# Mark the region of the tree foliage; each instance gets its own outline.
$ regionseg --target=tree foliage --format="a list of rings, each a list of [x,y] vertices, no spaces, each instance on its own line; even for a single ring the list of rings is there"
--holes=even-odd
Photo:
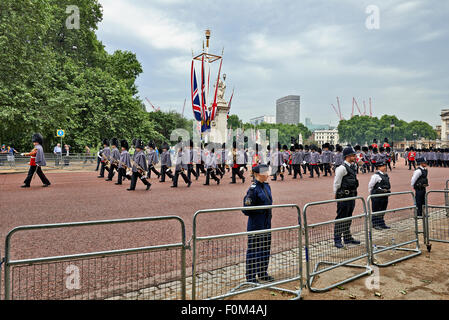
[[[19,149],[27,149],[31,146],[30,137],[35,131],[44,135],[44,146],[46,150],[59,140],[56,136],[56,129],[66,129],[64,141],[80,152],[85,145],[97,145],[102,139],[115,137],[130,139],[136,136],[146,140],[163,138],[156,130],[157,123],[152,121],[137,94],[135,81],[143,69],[133,52],[117,51],[112,54],[108,54],[94,32],[102,18],[102,8],[97,0],[2,0],[0,4],[0,121],[1,125],[0,134],[0,141],[13,144]],[[66,11],[68,5],[77,5],[80,13],[80,29],[67,29],[66,22],[69,15]]]
[[[349,120],[341,120],[338,126],[340,141],[344,141],[353,144],[358,144],[363,145],[372,143],[373,139],[377,139],[378,141],[382,141],[387,137],[390,141],[394,138],[395,141],[406,139],[410,141],[414,139],[414,133],[416,133],[416,139],[423,138],[434,140],[437,136],[435,130],[428,123],[421,121],[414,121],[407,123],[406,121],[398,119],[397,116],[383,115],[380,119],[376,117],[362,116],[355,116]],[[394,129],[392,132],[391,125],[394,122]]]

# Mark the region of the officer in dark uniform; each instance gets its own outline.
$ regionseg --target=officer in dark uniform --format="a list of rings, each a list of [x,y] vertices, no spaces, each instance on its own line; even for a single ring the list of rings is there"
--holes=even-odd
[[[357,179],[356,158],[356,153],[352,146],[347,146],[343,151],[344,163],[336,169],[333,188],[336,195],[336,199],[348,198],[357,196],[357,190],[359,183]],[[336,222],[334,228],[334,240],[336,248],[343,248],[341,237],[343,235],[345,244],[360,244],[360,241],[354,239],[350,232],[351,220],[347,221],[341,222]],[[349,200],[347,201],[337,202],[337,215],[336,219],[340,219],[350,217],[352,216],[355,206],[355,200]]]
[[[376,168],[379,170],[374,174],[373,174],[368,185],[368,190],[371,195],[380,194],[391,193],[391,187],[389,177],[387,174],[387,166],[386,162],[380,161],[382,162],[376,162]],[[379,197],[371,198],[372,208],[373,213],[380,211],[386,211],[388,204],[388,195],[383,197]],[[385,223],[384,217],[385,213],[381,213],[383,214],[378,214],[372,217],[372,224],[374,229],[378,230],[387,229],[391,229]]]
[[[427,163],[425,159],[421,157],[416,160],[418,167],[414,172],[412,177],[411,184],[415,191],[415,197],[417,209],[417,216],[422,218],[422,207],[425,203],[426,186],[427,188],[428,184],[428,179]]]
[[[270,256],[271,242],[271,232],[254,235],[248,235],[248,242],[246,260],[246,278],[248,282],[257,283],[256,275],[260,280],[267,281],[272,281],[275,279],[267,273]],[[252,169],[255,178],[254,183],[250,186],[244,199],[244,206],[259,206],[272,205],[273,201],[270,187],[267,182],[269,173],[269,166],[265,164],[260,164]],[[247,231],[253,231],[271,229],[271,220],[272,216],[271,209],[266,209],[262,210],[243,210],[243,212],[248,218]]]

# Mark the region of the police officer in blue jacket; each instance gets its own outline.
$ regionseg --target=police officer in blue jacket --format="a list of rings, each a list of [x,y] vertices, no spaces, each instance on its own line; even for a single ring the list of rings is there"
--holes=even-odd
[[[271,242],[271,233],[267,232],[262,234],[252,235],[248,235],[248,245],[246,259],[246,278],[248,282],[257,283],[256,275],[260,280],[267,281],[272,281],[275,279],[267,273],[270,256]],[[265,164],[261,164],[253,168],[254,178],[254,183],[250,186],[244,199],[244,206],[261,206],[272,205],[273,201],[270,187],[267,182],[269,174],[269,166]],[[261,210],[244,210],[243,213],[248,216],[247,231],[253,231],[271,229],[271,217],[272,219],[271,209],[265,209]]]

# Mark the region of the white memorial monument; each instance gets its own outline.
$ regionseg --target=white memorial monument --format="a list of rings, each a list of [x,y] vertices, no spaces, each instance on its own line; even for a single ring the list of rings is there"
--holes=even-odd
[[[226,88],[226,84],[225,82],[226,78],[226,74],[223,74],[223,79],[220,79],[218,83],[217,98],[217,106],[215,118],[211,124],[211,130],[209,136],[209,141],[212,142],[221,144],[226,142],[227,136],[227,117],[229,110],[228,102],[224,98]]]

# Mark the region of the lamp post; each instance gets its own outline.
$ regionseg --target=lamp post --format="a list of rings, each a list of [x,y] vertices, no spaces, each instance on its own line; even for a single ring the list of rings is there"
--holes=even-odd
[[[395,126],[394,121],[392,118],[390,127],[391,129],[391,134],[392,138],[391,145],[391,149],[393,152],[394,148],[394,130]]]
[[[417,133],[413,133],[414,139],[414,148],[416,148],[416,139]]]

